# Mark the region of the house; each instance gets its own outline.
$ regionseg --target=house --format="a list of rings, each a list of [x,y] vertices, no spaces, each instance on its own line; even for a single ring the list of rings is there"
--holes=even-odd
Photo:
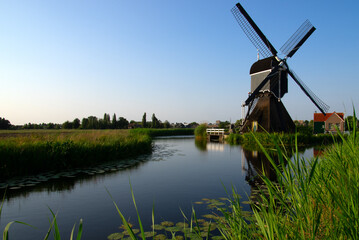
[[[344,113],[338,113],[334,112],[332,113],[328,113],[325,115],[321,113],[314,113],[314,134],[320,133],[335,132],[336,132],[336,126],[342,133],[344,130],[344,122],[345,124],[344,117]]]

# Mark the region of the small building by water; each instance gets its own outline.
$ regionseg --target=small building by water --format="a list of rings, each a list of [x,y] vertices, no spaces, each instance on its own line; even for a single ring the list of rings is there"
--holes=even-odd
[[[323,133],[336,133],[338,128],[340,132],[344,132],[345,129],[344,124],[345,124],[344,117],[344,113],[338,113],[334,112],[332,113],[328,113],[325,115],[321,113],[314,113],[314,134]]]

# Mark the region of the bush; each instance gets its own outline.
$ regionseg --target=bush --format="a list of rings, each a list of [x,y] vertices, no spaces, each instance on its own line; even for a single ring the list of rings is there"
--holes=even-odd
[[[206,124],[201,124],[195,128],[194,132],[196,137],[207,137],[207,132],[206,134],[207,126]]]

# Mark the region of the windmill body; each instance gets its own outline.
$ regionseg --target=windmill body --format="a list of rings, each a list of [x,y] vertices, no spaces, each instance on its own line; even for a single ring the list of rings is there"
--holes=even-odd
[[[254,92],[256,89],[271,72],[272,69],[278,66],[279,62],[274,57],[270,57],[260,60],[259,60],[252,65],[250,70],[251,84],[251,92]],[[288,92],[288,74],[284,71],[279,70],[278,74],[265,84],[261,89],[261,91],[269,91],[279,98],[283,98],[284,94]]]
[[[244,32],[264,59],[259,60],[252,65],[250,70],[251,82],[251,90],[250,94],[245,102],[245,106],[247,106],[247,112],[241,132],[251,131],[286,132],[294,132],[295,126],[290,116],[282,103],[281,99],[288,91],[288,75],[297,83],[302,90],[323,114],[330,108],[312,92],[289,67],[287,63],[287,58],[291,58],[296,52],[315,30],[315,29],[308,20],[304,22],[288,41],[284,44],[280,51],[287,57],[280,59],[277,55],[277,51],[244,9],[238,2],[232,10],[232,12]]]

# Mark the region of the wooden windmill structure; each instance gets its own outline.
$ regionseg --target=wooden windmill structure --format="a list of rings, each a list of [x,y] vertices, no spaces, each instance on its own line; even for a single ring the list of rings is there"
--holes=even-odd
[[[258,27],[241,5],[242,4],[238,3],[232,8],[232,12],[242,29],[264,59],[259,60],[252,65],[250,70],[251,82],[251,92],[244,104],[248,109],[241,131],[245,132],[250,130],[259,131],[263,129],[269,132],[293,132],[295,128],[293,121],[282,103],[281,99],[288,91],[288,75],[297,83],[302,90],[324,115],[330,108],[312,92],[289,67],[287,63],[287,59],[292,57],[296,52],[315,30],[310,22],[306,20],[280,50],[286,56],[282,59],[277,56],[277,51]]]

